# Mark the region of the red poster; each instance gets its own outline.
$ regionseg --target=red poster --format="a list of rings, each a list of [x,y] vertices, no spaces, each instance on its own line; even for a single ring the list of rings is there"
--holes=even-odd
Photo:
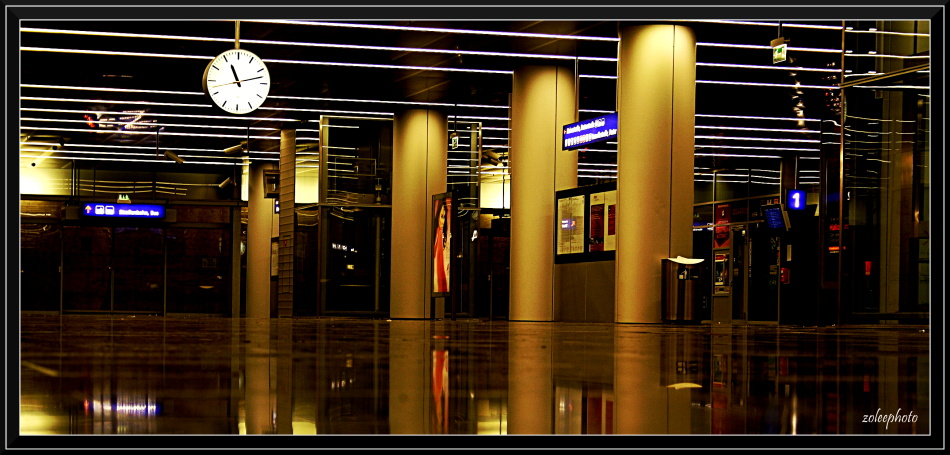
[[[604,251],[604,204],[590,205],[590,251]]]
[[[729,204],[719,204],[715,205],[714,222],[716,225],[714,229],[715,248],[725,248],[731,246],[730,237],[730,228],[728,225],[731,221],[731,210]]]

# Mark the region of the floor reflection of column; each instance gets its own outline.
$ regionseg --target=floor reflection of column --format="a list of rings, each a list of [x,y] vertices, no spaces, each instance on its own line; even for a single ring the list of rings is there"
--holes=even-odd
[[[509,322],[509,368],[508,419],[507,424],[508,434],[539,434],[548,435],[553,434],[553,420],[554,398],[551,325],[547,323],[537,322]]]
[[[389,370],[389,434],[426,434],[426,428],[428,404],[431,394],[427,379],[430,371],[427,352],[429,345],[429,335],[426,321],[408,320],[393,320],[390,325]]]
[[[239,406],[243,392],[244,382],[243,384],[244,377],[241,373],[241,369],[244,356],[243,342],[241,338],[241,324],[244,319],[237,317],[232,317],[230,321],[230,364],[231,368],[230,383],[231,390],[229,404],[229,416],[234,416],[230,419],[229,426],[229,430],[231,434],[239,434]]]
[[[616,423],[615,434],[668,434],[668,388],[661,384],[661,335],[649,334],[633,334],[625,331],[625,327],[619,327],[615,335],[614,384]],[[678,403],[681,399],[677,392],[673,398]],[[687,400],[687,419],[689,405]]]
[[[294,434],[292,421],[293,405],[293,319],[281,318],[273,320],[277,325],[277,338],[276,361],[277,373],[274,379],[276,383],[276,433],[281,434]]]
[[[245,366],[246,370],[245,389],[245,422],[246,434],[269,434],[274,432],[274,424],[270,396],[270,319],[262,318],[247,318],[246,323],[247,349],[245,353]]]

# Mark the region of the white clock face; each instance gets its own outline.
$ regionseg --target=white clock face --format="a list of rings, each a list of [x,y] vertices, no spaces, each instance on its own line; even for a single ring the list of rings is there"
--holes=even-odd
[[[212,100],[215,105],[227,112],[234,114],[245,114],[256,110],[265,100],[268,94],[270,86],[270,77],[266,66],[262,60],[252,52],[242,49],[233,49],[224,52],[215,57],[206,68],[203,79],[203,87],[205,92]]]

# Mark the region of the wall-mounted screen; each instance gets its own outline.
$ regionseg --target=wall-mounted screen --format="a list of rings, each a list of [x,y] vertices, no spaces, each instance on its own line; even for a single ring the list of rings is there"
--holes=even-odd
[[[762,208],[763,213],[767,226],[772,229],[780,229],[784,230],[790,228],[787,212],[786,212],[781,204],[773,204],[771,205],[763,205]]]

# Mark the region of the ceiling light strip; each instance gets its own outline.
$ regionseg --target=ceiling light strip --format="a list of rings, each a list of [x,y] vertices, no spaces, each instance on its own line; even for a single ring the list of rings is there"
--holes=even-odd
[[[773,132],[805,133],[821,133],[817,130],[797,129],[761,128],[745,127],[733,127],[705,125],[695,125],[695,129],[705,129],[728,130],[754,131]]]
[[[187,54],[165,54],[137,52],[115,51],[101,51],[93,50],[73,49],[34,47],[20,47],[20,51],[48,52],[59,53],[89,54],[96,55],[121,56],[138,57],[180,58],[210,60],[215,56],[185,55]]]
[[[133,104],[138,105],[161,106],[184,107],[210,107],[210,104],[194,104],[176,103],[130,100],[131,101],[119,100],[87,99],[57,98],[47,97],[37,97],[25,96],[20,98],[21,100],[32,101],[45,101],[95,103],[100,104],[106,103],[113,104]]]
[[[60,128],[50,127],[52,128],[37,128],[21,126],[21,130],[32,131],[54,131],[81,132],[99,134],[113,134],[136,135],[145,135],[154,136],[156,132],[138,131],[102,130],[88,129]],[[231,138],[246,139],[248,135],[234,135],[218,134],[196,133],[188,133],[170,132],[162,131],[160,136],[179,136],[202,137],[214,137]],[[274,140],[278,140],[281,138],[274,136],[250,136],[251,139]]]
[[[770,155],[755,155],[737,154],[715,153],[694,153],[695,156],[725,157],[728,158],[759,158],[776,159],[780,159],[782,156]]]
[[[90,144],[68,143],[66,147],[101,148],[134,149],[139,149],[146,152],[150,152],[154,153],[155,148],[151,146],[121,145],[97,144]],[[199,153],[197,152],[220,153],[221,149],[207,149],[195,148],[173,147],[161,147],[161,150],[182,151]],[[44,146],[57,145],[57,143],[48,143],[27,141],[29,142],[21,142],[20,145]],[[234,157],[234,159],[240,159],[243,157]]]
[[[778,120],[801,121],[821,121],[821,119],[791,117],[774,117],[752,116],[729,115],[709,114],[695,114],[695,117],[714,118],[744,119],[759,120]]]
[[[837,86],[804,85],[798,84],[784,84],[764,83],[746,82],[724,81],[700,80],[695,80],[696,83],[714,84],[737,85],[763,87],[777,87],[800,88],[809,88],[829,90],[836,90],[841,88]]]
[[[830,68],[815,68],[797,67],[775,66],[756,65],[736,64],[714,63],[697,62],[696,66],[720,67],[733,68],[756,69],[784,70],[793,71],[806,71],[829,72],[840,73],[842,69]]]
[[[498,70],[490,70],[467,68],[435,67],[430,67],[403,65],[364,64],[354,63],[309,61],[274,59],[261,59],[267,63],[300,64],[309,65],[374,68],[412,70],[458,72],[511,75],[514,71]],[[204,56],[192,55],[113,51],[105,51],[70,49],[34,47],[20,47],[21,51],[87,54],[115,56],[138,57],[181,58],[211,60],[214,56]]]
[[[434,67],[403,65],[368,64],[358,63],[328,62],[274,59],[261,59],[268,63],[298,64],[324,66],[350,67],[369,68],[395,69],[402,70],[437,71],[475,73],[512,75],[514,71],[506,70],[492,70],[468,68],[438,67]]]
[[[315,26],[355,28],[382,30],[393,30],[427,32],[483,35],[549,39],[558,39],[619,42],[621,39],[614,37],[602,37],[582,35],[568,35],[497,31],[464,29],[400,26],[376,24],[366,24],[339,22],[329,22],[286,20],[249,20],[245,22],[272,23]]]
[[[174,117],[191,118],[214,119],[241,120],[272,121],[294,122],[301,120],[297,119],[270,117],[245,117],[237,118],[233,116],[202,115],[192,114],[182,114],[160,113],[149,112],[140,114],[145,117],[151,116],[158,117]],[[115,115],[129,115],[129,112],[117,111],[104,111],[82,110],[59,109],[39,108],[21,108],[20,111],[39,112],[76,113],[82,114],[97,113]],[[121,101],[110,102],[118,105]]]
[[[840,25],[827,25],[805,24],[799,24],[780,22],[782,23],[761,22],[730,20],[687,20],[684,22],[714,23],[721,24],[747,25],[776,27],[780,26],[784,28],[802,28],[813,29],[836,30],[842,30],[844,27]]]
[[[76,160],[112,161],[139,162],[146,163],[178,164],[174,161],[159,159],[133,159],[111,158],[78,157],[64,156],[41,156],[21,155],[21,158],[38,158],[53,159]],[[217,162],[208,162],[188,161],[187,164],[227,165],[231,166],[238,165],[243,165],[243,163]],[[279,161],[279,158],[256,158],[256,160],[269,161]]]
[[[102,125],[133,125],[151,128],[156,127],[172,127],[195,128],[220,129],[232,129],[246,131],[250,128],[246,126],[220,126],[200,124],[189,124],[147,123],[112,121],[107,121],[95,120],[94,123]],[[86,124],[91,122],[87,120],[67,119],[54,119],[27,117],[22,117],[20,121],[58,122],[65,123],[79,123]],[[275,128],[250,127],[253,130],[275,132],[280,131]],[[116,130],[118,133],[120,130]]]
[[[575,60],[617,62],[617,58],[605,57],[589,57],[566,55],[495,52],[452,49],[439,49],[404,47],[325,43],[243,39],[242,43],[266,45],[278,45],[343,49],[355,49],[381,51],[432,53],[505,57],[519,57],[567,60]],[[106,32],[75,30],[32,28],[21,28],[20,32],[113,37],[132,38],[159,39],[214,42],[233,42],[231,38],[220,38],[174,35],[149,34],[114,32]]]
[[[794,151],[817,152],[820,150],[816,149],[796,148],[774,147],[756,147],[746,146],[708,145],[697,145],[693,147],[696,149],[738,149],[761,150],[781,150]]]
[[[900,36],[923,37],[930,37],[930,34],[926,33],[899,32],[890,31],[870,30],[854,30],[849,27],[846,29],[846,33],[861,34],[872,34],[893,35]]]
[[[719,43],[697,42],[697,47],[717,47],[736,48],[747,49],[770,50],[773,48],[768,45],[753,45],[739,44]],[[808,52],[831,53],[841,54],[843,50],[839,49],[802,48],[798,47],[787,47],[788,52],[796,51],[794,52]]]
[[[777,142],[788,142],[811,143],[819,143],[820,141],[816,139],[785,139],[775,138],[753,137],[739,137],[721,136],[717,136],[695,135],[694,137],[697,139],[726,140],[741,140],[754,141]]]
[[[130,89],[110,87],[92,87],[70,86],[47,85],[37,84],[21,84],[20,88],[58,89],[93,91],[122,92],[129,93],[171,94],[182,95],[199,95],[204,96],[204,92],[194,92],[174,91],[156,90],[134,89]]]

